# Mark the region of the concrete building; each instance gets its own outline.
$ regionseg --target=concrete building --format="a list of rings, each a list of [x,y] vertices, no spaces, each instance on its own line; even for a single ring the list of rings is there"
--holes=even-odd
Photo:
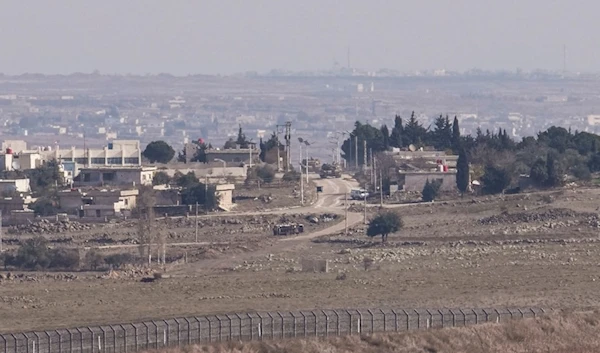
[[[98,149],[89,148],[85,149],[72,147],[69,149],[62,149],[58,148],[53,150],[39,151],[43,159],[48,160],[55,159],[61,161],[70,161],[87,167],[98,166],[141,166],[141,155],[142,151],[138,140],[114,140],[105,147]]]
[[[84,199],[85,193],[78,189],[71,189],[69,190],[65,190],[58,192],[59,206],[62,212],[69,214],[78,214],[84,204]]]
[[[233,191],[235,188],[235,184],[219,184],[215,186],[215,194],[218,200],[218,207],[225,211],[229,211],[234,207],[233,200]]]
[[[588,115],[587,118],[588,125],[593,126],[600,125],[600,115]]]
[[[31,192],[30,185],[30,181],[27,177],[23,179],[15,179],[7,180],[0,179],[0,192],[4,194],[11,193],[27,193]]]
[[[215,149],[209,150],[206,151],[206,157],[208,162],[212,162],[218,159],[225,161],[226,163],[230,163],[234,166],[239,166],[239,164],[248,164],[252,159],[253,163],[258,158],[260,151],[253,146],[252,148],[248,148],[244,149],[240,148],[219,150]]]
[[[94,190],[87,192],[85,196],[86,202],[81,208],[80,215],[81,217],[92,218],[109,218],[129,216],[132,212],[130,211],[136,207],[139,192],[136,188],[131,190]]]
[[[81,168],[78,176],[74,178],[74,186],[93,186],[116,185],[126,185],[134,187],[140,185],[151,185],[155,172],[156,174],[157,167],[95,167],[91,168]]]
[[[406,172],[400,173],[400,178],[399,182],[403,191],[410,192],[422,192],[427,180],[431,182],[436,181],[441,181],[440,191],[444,192],[451,191],[456,191],[456,171],[450,171],[446,172]]]

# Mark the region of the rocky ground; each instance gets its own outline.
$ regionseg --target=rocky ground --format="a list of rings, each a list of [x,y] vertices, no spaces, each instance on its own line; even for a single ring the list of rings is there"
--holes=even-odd
[[[49,328],[106,322],[123,321],[184,315],[265,310],[355,307],[408,307],[537,306],[566,308],[599,307],[600,303],[597,294],[600,289],[600,240],[597,208],[600,201],[600,189],[567,190],[495,197],[468,198],[395,208],[403,216],[405,227],[382,245],[380,238],[370,239],[364,235],[365,225],[350,226],[349,231],[313,239],[284,242],[267,235],[268,227],[284,215],[246,216],[237,220],[205,219],[203,237],[215,242],[209,245],[176,247],[169,255],[175,262],[168,267],[164,278],[152,283],[144,283],[139,280],[149,274],[132,269],[112,272],[76,273],[74,278],[55,278],[51,275],[13,274],[16,278],[0,279],[0,311],[6,320],[0,320],[0,331],[30,328]],[[326,259],[329,263],[329,273],[302,273],[302,259]],[[193,233],[193,220],[173,219],[163,227],[176,235],[184,228],[187,240]],[[321,214],[314,228],[337,222]],[[311,216],[304,215],[289,219],[311,224]],[[369,218],[377,212],[377,206],[368,209]],[[109,233],[115,230],[93,230],[87,232]],[[245,233],[245,229],[260,229],[262,231]],[[185,256],[191,260],[186,263],[180,259]]]

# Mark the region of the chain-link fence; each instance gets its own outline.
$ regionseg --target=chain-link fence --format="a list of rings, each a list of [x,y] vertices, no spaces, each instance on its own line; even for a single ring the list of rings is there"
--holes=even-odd
[[[319,310],[290,312],[271,312],[202,316],[122,324],[47,331],[9,334],[0,334],[0,352],[9,353],[97,353],[122,353],[200,343],[259,340],[302,337],[321,337],[345,335],[365,334],[377,332],[395,332],[419,329],[458,327],[489,322],[499,322],[517,318],[535,317],[544,314],[546,310],[539,308],[519,308],[515,309],[413,309],[364,309]]]

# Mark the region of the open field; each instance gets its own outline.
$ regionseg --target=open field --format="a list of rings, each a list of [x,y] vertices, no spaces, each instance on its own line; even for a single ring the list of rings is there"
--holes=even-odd
[[[595,352],[600,350],[600,342],[597,338],[600,333],[600,316],[596,313],[565,314],[500,324],[487,324],[476,326],[420,331],[398,334],[378,334],[370,336],[350,336],[322,339],[294,340],[271,342],[241,343],[231,343],[220,345],[201,345],[179,349],[170,349],[161,351],[167,353],[187,352],[226,353],[318,353],[322,352],[337,353],[353,352],[360,353],[385,353],[389,352],[400,353],[445,353],[516,352],[572,353]]]
[[[478,307],[531,306],[563,308],[598,307],[600,303],[597,294],[600,289],[600,232],[597,210],[600,199],[600,189],[566,189],[561,191],[451,201],[432,204],[402,206],[396,209],[404,216],[405,229],[390,238],[386,245],[365,236],[358,205],[352,207],[349,237],[343,234],[344,224],[334,221],[320,230],[295,238],[275,238],[267,232],[253,235],[237,234],[223,244],[213,245],[209,256],[204,256],[207,246],[188,245],[169,249],[167,256],[186,250],[191,261],[171,264],[164,279],[151,283],[141,283],[138,272],[117,271],[110,275],[97,272],[81,272],[72,277],[28,273],[22,278],[0,281],[0,332],[47,329],[88,324],[115,323],[166,317],[260,310],[290,310],[320,308],[366,307]],[[300,271],[302,258],[329,259],[330,273],[305,273]],[[329,196],[330,200],[318,212],[325,213],[331,210],[343,214],[343,209]],[[222,239],[217,228],[212,228],[210,241]],[[365,271],[364,258],[372,259],[372,265]],[[339,235],[323,236],[331,231]],[[377,210],[372,206],[369,215]]]

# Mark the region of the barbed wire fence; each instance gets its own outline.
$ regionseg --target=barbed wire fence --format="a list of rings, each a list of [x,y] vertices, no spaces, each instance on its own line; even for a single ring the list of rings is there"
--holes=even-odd
[[[402,332],[412,330],[451,327],[459,327],[492,322],[503,322],[509,320],[535,317],[546,314],[548,310],[536,308],[492,309],[353,309],[249,313],[180,318],[113,325],[94,326],[36,332],[0,334],[0,353],[123,353],[196,344],[206,344],[231,341],[253,341],[307,337],[320,337],[367,334],[379,332]]]

